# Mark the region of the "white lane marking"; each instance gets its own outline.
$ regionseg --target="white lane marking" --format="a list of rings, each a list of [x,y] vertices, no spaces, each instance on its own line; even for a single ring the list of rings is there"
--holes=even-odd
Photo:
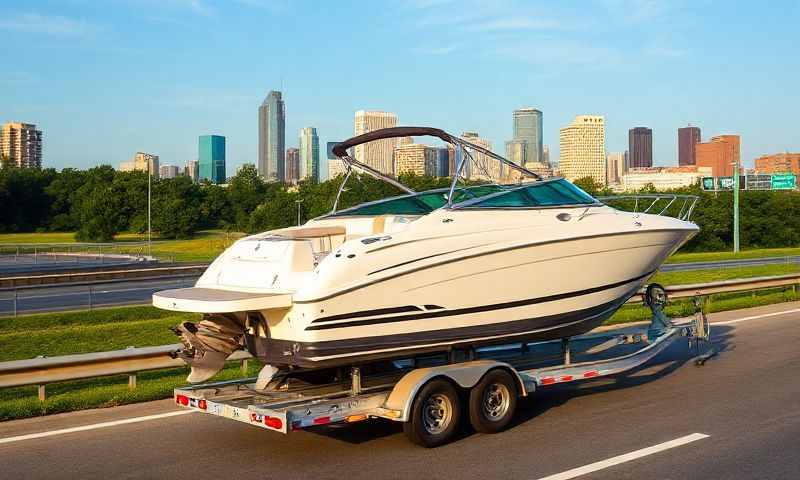
[[[146,416],[129,418],[121,420],[105,422],[69,428],[36,433],[10,437],[0,438],[0,444],[10,443],[27,440],[72,433],[98,429],[127,424],[142,422],[186,414],[195,412],[191,410],[180,410],[165,413]]]
[[[710,437],[709,435],[698,433],[694,433],[689,435],[649,447],[645,448],[580,467],[538,479],[541,480],[568,480],[620,464],[677,447],[699,440]]]
[[[723,325],[732,324],[754,320],[768,317],[800,312],[800,309],[793,309],[791,310],[783,311],[764,314],[746,317],[741,318],[732,320],[715,322],[711,322],[711,325]]]

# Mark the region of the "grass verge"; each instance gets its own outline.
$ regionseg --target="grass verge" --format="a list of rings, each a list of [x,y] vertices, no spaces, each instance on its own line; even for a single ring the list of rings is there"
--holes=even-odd
[[[710,252],[676,253],[669,258],[666,263],[677,263],[700,262],[734,260],[773,257],[795,256],[800,255],[800,247],[789,247],[785,248],[759,249],[753,249],[743,250],[735,254],[729,251],[717,252]]]

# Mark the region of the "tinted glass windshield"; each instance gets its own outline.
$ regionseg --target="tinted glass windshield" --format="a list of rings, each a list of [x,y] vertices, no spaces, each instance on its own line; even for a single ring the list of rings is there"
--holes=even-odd
[[[360,205],[337,212],[330,216],[366,216],[389,215],[423,215],[442,207],[447,203],[448,190],[443,189],[422,192],[414,195],[392,198]],[[454,203],[456,203],[502,191],[503,187],[496,185],[481,185],[457,189],[454,193]]]
[[[594,198],[564,179],[557,180],[534,184],[498,194],[484,200],[479,201],[463,206],[466,208],[527,207],[568,205],[591,204],[597,202]]]

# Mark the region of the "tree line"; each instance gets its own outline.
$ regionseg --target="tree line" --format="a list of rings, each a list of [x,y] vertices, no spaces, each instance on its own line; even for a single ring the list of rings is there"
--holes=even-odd
[[[59,231],[75,232],[77,241],[109,242],[120,232],[146,233],[148,213],[148,181],[146,172],[120,172],[107,165],[86,170],[21,169],[5,165],[0,171],[0,232],[36,232]],[[301,223],[330,211],[342,178],[322,182],[304,181],[295,186],[264,182],[252,165],[245,165],[233,176],[226,187],[208,183],[195,183],[185,176],[169,179],[151,179],[151,229],[161,238],[191,238],[198,230],[219,229],[252,233],[296,225],[299,207]],[[800,246],[800,191],[742,191],[740,197],[740,240],[743,247],[762,248]],[[670,192],[701,196],[692,218],[701,228],[700,233],[683,248],[688,251],[713,251],[731,248],[733,240],[732,192],[703,192],[698,186]],[[339,208],[403,193],[395,187],[367,176],[353,174],[341,196]],[[448,178],[405,175],[400,180],[416,191],[449,186]],[[588,178],[574,182],[592,195],[612,195]],[[655,192],[651,187],[644,192]]]

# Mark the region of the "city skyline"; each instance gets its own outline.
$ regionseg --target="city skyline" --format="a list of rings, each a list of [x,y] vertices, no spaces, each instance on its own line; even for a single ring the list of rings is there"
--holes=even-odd
[[[654,165],[674,165],[677,153],[676,129],[690,123],[711,132],[742,134],[742,160],[749,167],[757,156],[784,151],[800,151],[800,139],[794,133],[794,114],[800,107],[800,98],[793,94],[798,65],[784,60],[794,56],[792,31],[800,12],[797,2],[773,2],[721,10],[712,2],[562,2],[542,10],[526,2],[464,4],[465,17],[451,18],[454,4],[408,0],[372,10],[350,2],[316,8],[306,2],[285,3],[272,10],[247,1],[224,7],[210,1],[148,3],[120,0],[113,9],[97,9],[89,2],[63,3],[45,0],[34,5],[10,4],[0,8],[8,51],[26,51],[0,75],[0,121],[34,122],[44,133],[44,166],[82,168],[125,161],[137,150],[158,152],[165,161],[178,165],[195,156],[196,134],[212,130],[226,136],[231,172],[242,163],[257,163],[258,141],[254,110],[270,89],[281,90],[288,105],[286,129],[292,133],[307,125],[317,126],[322,142],[351,137],[353,112],[359,109],[392,110],[405,124],[430,125],[455,133],[475,130],[492,142],[499,154],[510,135],[507,112],[532,104],[548,117],[542,134],[554,161],[558,158],[558,129],[580,113],[605,115],[608,151],[626,150],[628,128],[644,124],[654,130]],[[358,40],[338,26],[360,10],[362,19]],[[770,36],[761,36],[740,26],[743,21],[774,25]],[[101,142],[81,145],[82,125],[92,123]],[[420,76],[419,71],[448,71],[446,76]],[[214,64],[214,76],[196,74]],[[262,35],[264,24],[273,26],[269,36]],[[344,69],[352,74],[326,75]],[[255,61],[268,51],[268,61]],[[724,60],[735,54],[735,64]]]

